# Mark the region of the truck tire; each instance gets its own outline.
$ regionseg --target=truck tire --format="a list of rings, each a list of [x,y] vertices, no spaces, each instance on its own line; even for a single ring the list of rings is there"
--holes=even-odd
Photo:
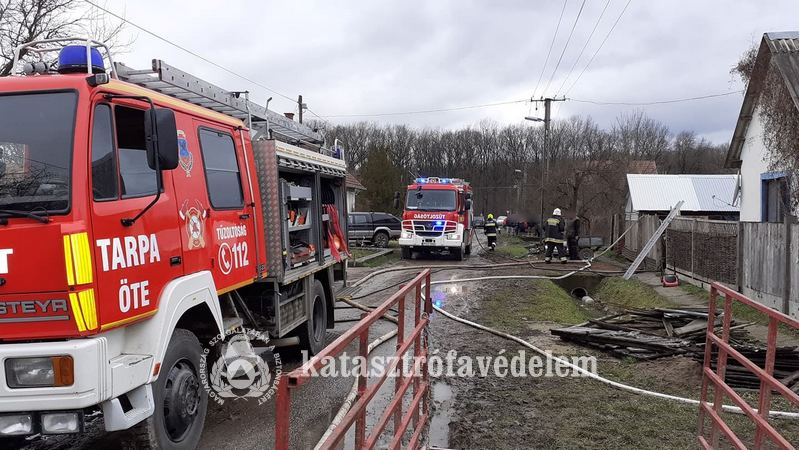
[[[463,261],[464,257],[464,252],[463,247],[457,247],[459,248],[451,249],[450,252],[453,256],[455,260],[462,261]]]
[[[408,260],[412,259],[412,252],[410,248],[406,247],[402,247],[401,250],[401,259]]]
[[[196,336],[190,331],[178,328],[173,333],[163,360],[159,377],[153,385],[153,393],[155,408],[153,415],[133,428],[123,444],[122,448],[185,449],[193,449],[197,447],[201,436],[208,404],[208,397],[200,382],[200,363],[202,348]]]
[[[464,254],[466,255],[470,255],[471,253],[471,244],[469,244],[465,246],[464,250]]]
[[[578,254],[580,258],[584,260],[588,260],[593,257],[594,253],[593,249],[589,248],[584,248],[580,249]]]
[[[374,235],[372,239],[372,244],[376,247],[383,248],[387,248],[389,244],[390,238],[388,233],[384,231],[377,231]]]
[[[298,335],[300,339],[300,344],[303,349],[307,350],[310,355],[314,355],[320,352],[326,346],[327,322],[327,305],[325,291],[322,283],[318,280],[314,280],[312,288],[311,313],[309,319],[298,328]]]

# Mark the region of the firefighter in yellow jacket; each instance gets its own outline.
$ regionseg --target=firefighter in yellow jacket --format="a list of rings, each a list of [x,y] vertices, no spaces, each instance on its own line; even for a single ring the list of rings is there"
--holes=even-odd
[[[553,216],[547,219],[544,225],[545,236],[544,241],[546,249],[545,258],[545,263],[550,263],[554,249],[557,248],[561,263],[567,263],[568,257],[565,248],[565,222],[562,216],[560,208],[556,208],[553,212]]]
[[[494,218],[493,214],[488,214],[487,219],[484,225],[484,232],[487,238],[490,250],[494,250],[497,244],[497,224]]]

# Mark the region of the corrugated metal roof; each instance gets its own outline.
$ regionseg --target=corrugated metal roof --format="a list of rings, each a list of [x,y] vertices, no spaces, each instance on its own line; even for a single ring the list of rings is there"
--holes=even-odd
[[[627,174],[628,187],[633,209],[637,211],[669,211],[679,200],[685,202],[680,210],[694,212],[739,212],[739,207],[731,206],[736,184],[736,175],[662,175],[640,174]]]

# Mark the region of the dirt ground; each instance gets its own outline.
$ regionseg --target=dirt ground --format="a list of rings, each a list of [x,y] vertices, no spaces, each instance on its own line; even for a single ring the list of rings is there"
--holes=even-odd
[[[500,377],[490,374],[485,377],[464,378],[448,377],[438,380],[452,391],[437,403],[449,427],[444,434],[441,430],[431,430],[431,444],[451,448],[613,448],[697,448],[698,407],[629,393],[587,378]],[[515,334],[540,348],[552,350],[555,355],[593,355],[598,357],[598,374],[610,379],[642,388],[690,398],[699,398],[701,383],[701,364],[690,357],[674,357],[645,362],[618,358],[561,341],[549,333],[550,328],[582,321],[586,317],[597,317],[615,309],[614,305],[596,304],[588,309],[566,295],[551,293],[551,287],[527,279],[486,283],[461,283],[456,295],[447,295],[443,308],[465,318]],[[439,316],[431,329],[431,346],[443,352],[455,349],[459,356],[496,356],[502,349],[509,358],[523,349],[518,344],[459,324]],[[772,424],[792,442],[799,443],[799,422],[772,420]],[[748,422],[739,416],[723,415],[742,436],[752,435]],[[543,297],[556,297],[559,302],[573,302],[570,306],[554,313],[551,306],[534,307]],[[511,272],[531,274],[531,269],[523,268]],[[533,351],[525,349],[527,359]]]

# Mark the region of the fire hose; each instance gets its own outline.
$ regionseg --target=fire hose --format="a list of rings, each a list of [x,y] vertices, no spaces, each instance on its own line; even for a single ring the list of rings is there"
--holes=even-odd
[[[643,395],[695,406],[700,404],[699,400],[644,389],[611,380],[589,371],[564,359],[559,358],[537,347],[521,338],[463,318],[448,312],[440,307],[433,305],[434,310],[452,320],[515,342],[536,352],[545,357],[574,370],[590,378],[618,389],[636,394]],[[617,240],[602,252],[588,260],[584,260],[585,265],[576,269],[569,269],[567,273],[558,276],[540,275],[505,275],[476,277],[453,280],[445,280],[431,281],[429,285],[451,284],[455,282],[468,282],[513,279],[534,279],[561,280],[580,272],[590,269],[592,261],[604,254],[617,244],[630,229],[629,227]],[[438,265],[399,267],[383,269],[373,272],[358,280],[353,286],[358,286],[379,275],[397,271],[453,268],[464,269],[506,267],[529,264],[527,261],[522,263],[508,263],[496,265]],[[349,410],[357,395],[357,379],[351,391],[328,429],[322,437],[315,448],[319,448],[338,425]],[[368,348],[368,353],[397,334],[395,329],[371,343]],[[770,417],[780,418],[799,419],[799,413],[784,411],[769,411]],[[373,308],[348,299],[340,300],[363,311],[371,311]],[[740,407],[729,405],[721,405],[724,411],[737,414],[746,414]],[[384,315],[384,319],[396,322],[396,318],[389,315]],[[394,287],[406,281],[401,281],[388,287]]]

